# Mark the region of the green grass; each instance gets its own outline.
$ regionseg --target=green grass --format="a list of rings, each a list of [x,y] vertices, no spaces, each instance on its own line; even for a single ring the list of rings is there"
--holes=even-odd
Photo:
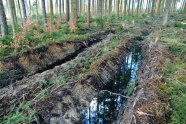
[[[182,70],[185,70],[186,68],[186,61],[185,63],[186,57],[184,61],[184,59],[182,59],[177,58],[171,62],[169,62],[166,68],[166,70],[164,76],[166,80],[166,83],[161,85],[160,88],[169,99],[170,103],[170,107],[167,120],[169,124],[186,124],[186,117],[185,119],[186,111],[186,78],[184,74],[181,74]]]

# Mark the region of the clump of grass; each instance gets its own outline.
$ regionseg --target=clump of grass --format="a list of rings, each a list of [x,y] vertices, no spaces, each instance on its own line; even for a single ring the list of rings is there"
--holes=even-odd
[[[185,45],[173,44],[168,46],[168,50],[172,52],[172,53],[177,55],[180,54],[185,54],[186,56],[186,46]]]
[[[184,59],[177,58],[171,62],[168,63],[165,72],[164,76],[166,80],[166,83],[160,85],[160,88],[169,99],[170,101],[170,107],[168,115],[169,115],[169,118],[167,119],[169,124],[182,124],[186,123],[186,117],[185,119],[186,111],[186,79],[184,73],[183,75],[183,70],[185,70],[186,68],[186,64]]]

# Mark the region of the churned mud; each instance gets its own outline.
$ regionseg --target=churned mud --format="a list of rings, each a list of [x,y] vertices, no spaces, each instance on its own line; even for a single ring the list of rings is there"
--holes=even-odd
[[[11,105],[19,105],[20,101],[23,100],[34,102],[30,107],[36,111],[36,120],[31,123],[55,123],[72,124],[81,123],[85,124],[94,123],[118,123],[122,124],[141,123],[152,123],[157,122],[162,123],[165,115],[165,104],[157,93],[156,86],[161,80],[161,70],[163,67],[163,59],[160,47],[159,47],[157,42],[149,41],[144,41],[144,37],[152,31],[148,29],[138,29],[133,32],[133,35],[129,34],[122,38],[121,44],[100,56],[103,48],[110,43],[113,35],[110,30],[93,35],[85,41],[81,41],[58,43],[53,43],[48,46],[44,46],[13,57],[9,57],[0,61],[0,66],[2,66],[1,74],[5,74],[0,81],[1,82],[0,97],[0,117],[4,116],[11,111]],[[41,92],[45,95],[37,99]],[[8,71],[10,75],[6,75]]]
[[[87,39],[83,41],[69,41],[58,43],[53,43],[43,46],[36,48],[15,56],[11,56],[4,59],[0,60],[0,87],[3,87],[15,82],[15,81],[23,79],[25,77],[33,75],[37,73],[40,73],[44,71],[66,62],[74,58],[75,57],[87,47],[91,45],[104,39],[112,30],[107,30],[105,31],[96,33],[91,36]]]

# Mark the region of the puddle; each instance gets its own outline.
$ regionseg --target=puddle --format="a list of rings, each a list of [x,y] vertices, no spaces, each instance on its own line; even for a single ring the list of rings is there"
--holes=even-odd
[[[117,121],[117,117],[122,106],[127,103],[127,98],[121,97],[121,95],[112,94],[115,93],[125,95],[129,95],[131,94],[133,89],[135,86],[136,74],[142,57],[140,48],[136,46],[132,47],[134,48],[131,48],[132,51],[122,62],[119,70],[113,81],[112,81],[103,89],[104,91],[99,94],[99,97],[93,99],[90,104],[89,108],[85,110],[83,110],[82,115],[82,124],[108,124],[113,123],[116,119]]]

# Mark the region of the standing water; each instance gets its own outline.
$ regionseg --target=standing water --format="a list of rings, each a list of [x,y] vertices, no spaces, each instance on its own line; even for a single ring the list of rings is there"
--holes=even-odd
[[[104,91],[100,93],[98,97],[93,99],[90,104],[89,108],[85,110],[83,110],[82,115],[82,124],[109,124],[115,121],[122,106],[122,105],[127,103],[127,99],[121,96],[122,95],[126,95],[127,96],[131,95],[132,92],[136,84],[136,74],[142,57],[140,48],[136,46],[134,46],[131,50],[130,54],[128,56],[124,58],[120,66],[120,68],[113,81],[110,82],[106,87],[102,89]],[[117,95],[120,94],[122,94],[121,95]]]

